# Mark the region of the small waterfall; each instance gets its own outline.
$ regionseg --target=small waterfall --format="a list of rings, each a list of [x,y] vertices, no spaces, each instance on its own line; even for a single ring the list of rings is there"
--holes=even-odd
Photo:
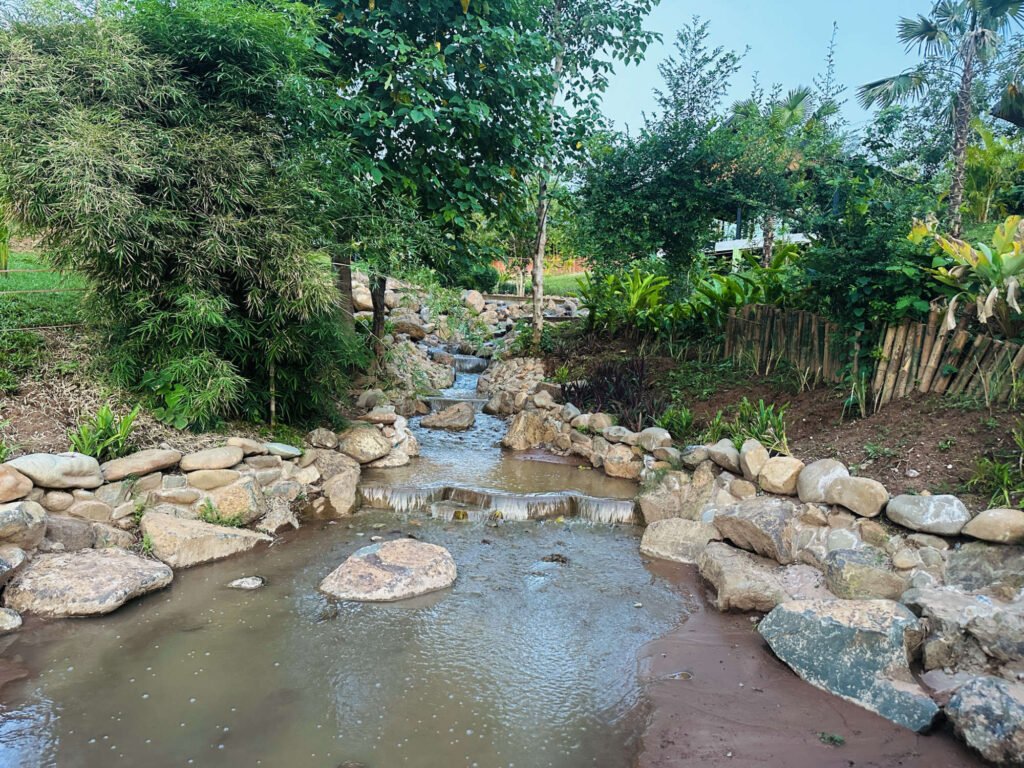
[[[467,355],[453,355],[456,372],[461,373],[479,374],[485,372],[489,365],[489,361],[485,358]]]
[[[422,512],[446,519],[486,520],[496,518],[516,522],[575,517],[599,524],[635,523],[635,505],[633,500],[590,497],[573,492],[561,493],[529,494],[485,490],[463,486],[409,487],[393,487],[381,485],[367,485],[360,488],[364,506],[376,509],[388,509],[399,513]]]

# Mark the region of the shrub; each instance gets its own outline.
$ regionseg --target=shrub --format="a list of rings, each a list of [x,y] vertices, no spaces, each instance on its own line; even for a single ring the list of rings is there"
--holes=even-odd
[[[132,451],[131,436],[140,408],[136,407],[129,414],[122,418],[116,416],[109,404],[103,404],[94,416],[80,423],[76,429],[70,432],[68,436],[72,450],[92,457],[102,462],[118,458]]]
[[[621,424],[634,431],[639,431],[654,424],[658,414],[665,413],[665,400],[655,393],[654,383],[650,375],[644,357],[602,363],[595,368],[585,380],[565,383],[563,387],[564,398],[586,411],[598,411],[616,414]]]
[[[738,449],[748,438],[758,440],[768,450],[783,454],[790,454],[786,432],[785,415],[788,405],[783,405],[776,408],[775,404],[766,405],[763,400],[759,400],[757,405],[752,404],[745,396],[738,407],[736,416],[730,426],[732,438]]]
[[[684,406],[672,406],[665,410],[657,420],[657,426],[667,430],[677,442],[684,442],[690,435],[693,427],[694,419],[692,411]]]

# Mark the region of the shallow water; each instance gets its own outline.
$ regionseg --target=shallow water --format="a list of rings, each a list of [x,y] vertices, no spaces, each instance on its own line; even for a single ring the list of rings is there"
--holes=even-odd
[[[7,646],[2,657],[27,669],[30,678],[2,689],[0,712],[0,764],[7,766],[338,766],[353,760],[375,768],[481,766],[626,768],[635,749],[639,692],[635,663],[641,646],[678,624],[683,604],[668,582],[651,576],[636,555],[639,531],[627,526],[596,526],[586,523],[450,523],[369,511],[343,523],[309,525],[269,549],[180,573],[170,589],[137,601],[102,619],[32,623]],[[334,602],[316,592],[318,582],[372,535],[393,536],[400,530],[449,548],[459,565],[459,578],[453,589],[405,603],[377,605]],[[225,588],[230,580],[251,573],[266,576],[269,585],[252,593]],[[567,556],[568,565],[544,561],[550,553]]]
[[[392,504],[391,510],[368,509],[346,521],[309,523],[268,549],[176,574],[174,585],[103,618],[57,622],[29,621],[22,633],[0,640],[0,680],[14,672],[27,677],[0,690],[0,766],[95,768],[110,766],[343,766],[348,761],[369,767],[478,768],[627,768],[637,748],[641,702],[636,660],[643,645],[679,624],[685,609],[670,583],[648,573],[637,554],[639,529],[573,520],[507,522],[516,517],[620,517],[631,510],[636,485],[563,464],[516,459],[497,445],[506,427],[500,419],[480,414],[475,429],[459,434],[426,430],[412,420],[424,454],[407,468],[364,473],[368,500],[425,499],[443,487],[447,501]],[[382,605],[334,602],[317,592],[319,581],[373,536],[393,537],[407,533],[450,549],[459,567],[454,588],[408,602]],[[225,584],[245,575],[262,575],[269,585],[255,592],[232,591]],[[461,373],[447,398],[473,398],[477,376]],[[475,522],[450,522],[452,505],[471,508]],[[486,522],[494,510],[504,512],[501,522]],[[551,554],[569,558],[567,563],[544,561]]]

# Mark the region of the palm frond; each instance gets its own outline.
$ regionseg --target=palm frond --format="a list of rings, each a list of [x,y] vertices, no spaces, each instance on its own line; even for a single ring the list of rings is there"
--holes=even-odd
[[[934,19],[920,15],[915,18],[901,18],[898,24],[898,39],[905,44],[908,51],[916,48],[928,56],[940,53],[950,48],[950,36],[945,27]]]
[[[903,103],[919,97],[926,92],[928,85],[926,74],[923,67],[918,67],[895,76],[881,79],[865,85],[858,89],[858,101],[866,109],[876,105],[887,107],[897,103]]]

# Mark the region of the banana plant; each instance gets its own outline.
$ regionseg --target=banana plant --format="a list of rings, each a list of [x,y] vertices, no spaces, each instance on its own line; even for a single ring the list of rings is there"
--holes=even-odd
[[[938,282],[957,291],[956,295],[950,300],[945,319],[946,328],[951,331],[956,325],[955,313],[959,303],[965,300],[975,303],[979,322],[995,325],[1005,338],[1014,339],[1024,328],[1024,319],[1020,305],[1021,282],[1024,278],[1024,229],[1021,216],[1011,216],[996,228],[991,243],[978,243],[973,245],[952,236],[936,233],[936,220],[916,221],[910,236],[911,241],[919,244],[929,237],[933,238],[944,254],[936,259],[930,272]]]

